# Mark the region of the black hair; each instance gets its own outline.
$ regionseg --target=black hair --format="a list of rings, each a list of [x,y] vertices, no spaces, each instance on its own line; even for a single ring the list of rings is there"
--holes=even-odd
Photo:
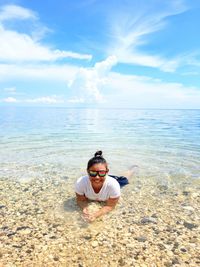
[[[107,165],[107,163],[105,159],[104,159],[102,155],[102,151],[98,151],[93,155],[95,156],[88,161],[87,170],[92,166],[95,164],[100,164],[98,163],[105,164]]]

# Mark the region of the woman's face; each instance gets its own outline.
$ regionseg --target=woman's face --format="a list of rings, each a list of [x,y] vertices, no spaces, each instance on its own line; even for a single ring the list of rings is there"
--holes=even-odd
[[[88,174],[90,178],[91,183],[95,186],[99,186],[103,185],[104,181],[105,181],[106,175],[104,177],[100,176],[99,177],[99,172],[103,174],[108,172],[107,166],[106,164],[98,163],[99,164],[95,164],[90,167],[88,171]],[[94,177],[90,175],[90,171],[95,173],[96,171],[97,173],[98,174]]]

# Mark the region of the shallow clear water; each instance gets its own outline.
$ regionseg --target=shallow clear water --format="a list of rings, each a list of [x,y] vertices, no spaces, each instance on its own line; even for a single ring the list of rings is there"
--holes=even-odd
[[[153,177],[161,181],[186,181],[199,180],[200,175],[199,171],[200,161],[200,110],[145,110],[123,109],[69,109],[65,108],[7,107],[0,107],[0,177],[11,177],[17,179],[30,179],[36,177],[67,176],[73,179],[84,172],[89,158],[92,157],[95,151],[101,149],[104,153],[104,157],[108,160],[111,172],[114,174],[120,174],[132,165],[138,165],[140,173],[144,176]]]

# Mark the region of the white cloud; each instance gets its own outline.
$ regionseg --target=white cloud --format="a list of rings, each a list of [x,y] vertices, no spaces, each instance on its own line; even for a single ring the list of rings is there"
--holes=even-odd
[[[124,75],[117,73],[111,72],[112,67],[118,62],[134,64],[153,67],[169,72],[175,71],[180,64],[188,64],[199,66],[198,58],[198,54],[194,54],[181,56],[169,60],[164,58],[160,55],[153,55],[142,52],[140,49],[148,40],[148,35],[160,30],[164,27],[168,17],[183,12],[187,8],[182,5],[183,1],[174,0],[170,1],[171,5],[165,3],[162,11],[159,7],[155,12],[148,12],[149,4],[146,10],[140,12],[138,9],[130,11],[115,20],[112,32],[113,41],[109,48],[108,53],[114,55],[101,62],[97,62],[93,67],[89,68],[80,67],[54,62],[60,59],[69,58],[90,60],[92,55],[81,54],[70,51],[62,51],[43,44],[41,38],[46,29],[43,25],[39,30],[36,26],[34,32],[24,33],[19,32],[10,28],[6,27],[8,20],[28,20],[31,24],[35,21],[39,21],[39,17],[31,10],[12,5],[4,7],[0,10],[0,59],[2,63],[0,65],[0,81],[14,81],[18,87],[18,82],[24,82],[33,80],[39,83],[45,81],[48,83],[52,81],[68,83],[71,96],[66,101],[61,97],[56,95],[46,96],[40,96],[26,99],[14,98],[10,96],[0,100],[9,103],[52,104],[72,104],[81,103],[85,105],[89,103],[99,103],[103,105],[119,107],[154,108],[192,108],[199,107],[200,99],[199,89],[194,87],[187,87],[179,83],[168,83],[163,81],[150,78],[133,75]],[[15,88],[5,88],[5,91],[11,95],[15,93]],[[66,87],[66,97],[68,93]]]
[[[16,103],[17,101],[17,99],[12,97],[8,97],[4,99],[3,98],[2,102],[9,103]]]
[[[5,81],[13,79],[18,80],[26,80],[28,79],[52,81],[61,81],[65,82],[69,80],[73,79],[79,68],[74,66],[69,65],[47,64],[25,64],[27,65],[19,64],[0,64],[0,81]]]
[[[38,104],[63,104],[65,102],[63,98],[61,96],[53,95],[51,96],[46,96],[34,98],[18,99],[12,97],[8,97],[3,99],[2,98],[0,102],[9,103],[21,103]]]
[[[68,102],[71,103],[75,104],[80,103],[85,103],[85,99],[83,98],[79,98],[76,97],[69,99]]]
[[[68,58],[78,59],[85,60],[89,60],[93,57],[91,55],[78,53],[70,51],[65,51],[57,49],[53,49],[50,47],[39,42],[39,38],[47,31],[46,27],[39,25],[33,32],[27,33],[23,33],[13,30],[6,28],[6,24],[7,20],[21,19],[28,20],[31,25],[31,19],[36,19],[37,17],[33,11],[22,7],[14,5],[3,6],[0,12],[0,60],[6,62],[25,62],[30,61],[34,62],[47,61],[53,61]]]
[[[110,56],[105,60],[101,62],[97,62],[93,68],[80,68],[80,69],[75,76],[75,78],[69,83],[69,87],[71,90],[73,97],[68,101],[72,102],[77,102],[77,99],[82,102],[91,103],[101,103],[105,101],[102,94],[101,93],[101,89],[106,83],[106,79],[109,72],[113,65],[114,66],[117,62],[116,57],[112,56]]]
[[[110,90],[106,97],[108,103],[112,106],[117,107],[146,108],[199,108],[200,98],[200,88],[192,87],[187,87],[180,83],[165,82],[161,80],[155,79],[148,77],[129,75],[124,75],[117,73],[112,72],[109,76],[107,86]]]
[[[127,6],[124,14],[121,10],[113,21],[111,33],[112,41],[108,49],[108,54],[112,53],[117,56],[119,62],[133,64],[158,68],[164,71],[168,72],[172,72],[176,70],[180,63],[180,58],[166,59],[160,55],[156,55],[150,54],[140,51],[140,47],[148,42],[148,35],[157,31],[161,30],[166,24],[167,18],[171,16],[179,14],[187,10],[187,8],[184,4],[184,1],[179,0],[175,1],[170,1],[163,3],[160,7],[158,2],[155,10],[153,10],[151,5],[144,5],[140,10],[131,3],[131,6]],[[144,0],[142,3],[144,4]]]
[[[35,19],[37,18],[36,14],[32,11],[28,9],[24,8],[20,6],[14,5],[7,5],[2,7],[1,6],[0,13],[0,21],[4,21],[12,19],[18,19],[22,20],[29,19]]]
[[[4,29],[4,27],[0,25],[0,60],[5,62],[26,61],[24,62],[30,61],[34,62],[43,61],[53,61],[65,58],[69,58],[80,59],[90,60],[93,56],[86,54],[81,54],[69,51],[53,50],[49,48],[34,40],[30,35],[26,34],[18,33],[19,32]]]
[[[22,102],[31,103],[35,103],[50,104],[59,104],[64,103],[64,101],[61,97],[54,95],[53,96],[49,96],[34,98],[30,99],[26,99]]]
[[[189,71],[185,72],[182,72],[181,75],[184,76],[199,76],[200,74],[200,72],[196,71]]]
[[[108,65],[109,60],[98,63],[91,69],[85,69],[83,82],[76,76],[74,82],[78,80],[80,87],[78,88],[72,86],[71,90],[75,89],[73,97],[67,99],[67,91],[66,94],[66,98],[58,95],[42,96],[31,98],[19,98],[7,97],[0,102],[13,103],[17,102],[21,104],[25,103],[33,105],[35,104],[54,105],[82,104],[87,106],[88,103],[93,104],[99,103],[104,107],[152,108],[199,108],[200,98],[200,88],[192,87],[187,87],[180,83],[165,82],[160,79],[154,79],[150,77],[142,76],[120,74],[115,72],[112,72],[107,69],[102,72],[102,68],[107,64],[111,69],[111,61]],[[89,78],[89,86],[90,84],[90,79],[97,78],[95,74],[97,68],[101,74],[96,81],[102,81],[99,83],[95,84],[96,88],[101,96],[101,100],[106,100],[101,102],[96,96],[96,91],[87,91],[87,83]],[[87,76],[87,72],[91,72],[89,76]],[[102,90],[103,89],[104,93],[102,96]],[[76,89],[80,89],[77,92]]]
[[[117,56],[119,62],[124,63],[132,64],[150,67],[157,68],[165,72],[174,72],[179,65],[180,63],[181,62],[177,59],[179,58],[168,60],[167,60],[159,56],[153,55],[155,56],[145,54],[137,51],[130,51],[129,49],[125,49],[122,51],[123,50],[116,52]]]
[[[4,88],[3,91],[11,94],[16,94],[16,88],[14,87],[10,87],[8,88]]]

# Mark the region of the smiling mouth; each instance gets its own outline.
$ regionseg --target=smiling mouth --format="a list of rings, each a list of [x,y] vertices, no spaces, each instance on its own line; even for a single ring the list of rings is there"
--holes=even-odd
[[[100,179],[96,179],[94,180],[93,181],[93,182],[98,183],[102,182],[101,181]]]

